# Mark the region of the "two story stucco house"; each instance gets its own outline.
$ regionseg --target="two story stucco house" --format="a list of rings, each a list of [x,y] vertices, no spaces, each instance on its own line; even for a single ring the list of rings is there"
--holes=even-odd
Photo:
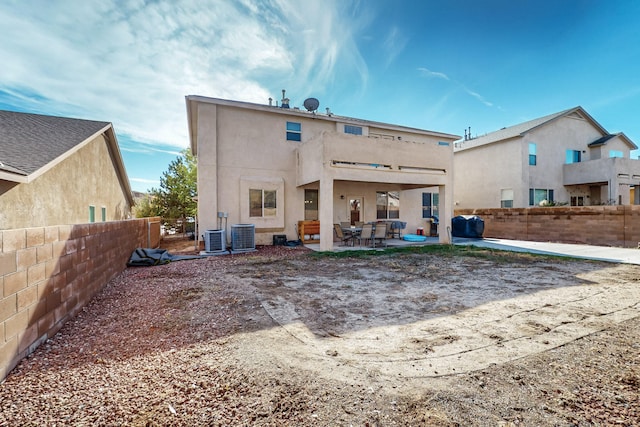
[[[491,208],[509,207],[520,208],[538,205],[545,200],[575,206],[614,204],[637,204],[638,192],[632,191],[640,182],[640,160],[630,159],[630,152],[638,147],[623,133],[611,134],[580,106],[506,128],[475,138],[469,138],[456,142],[454,152],[454,203],[456,209]]]
[[[128,218],[134,201],[112,124],[108,122],[85,120],[1,110],[0,115],[0,230],[120,220]]]
[[[197,96],[186,96],[191,151],[198,160],[198,228],[200,236],[205,230],[218,228],[218,220],[221,215],[231,224],[255,224],[256,244],[271,244],[275,235],[286,235],[288,239],[298,238],[300,220],[319,220],[320,250],[332,250],[334,235],[333,224],[343,222],[370,222],[393,219],[406,222],[408,231],[425,225],[425,219],[438,204],[441,223],[449,223],[452,214],[453,174],[453,142],[461,138],[456,135],[340,116],[328,112],[322,114],[317,111],[317,100],[310,98],[315,108],[291,108],[283,93],[282,105],[260,104]],[[447,233],[440,233],[440,242],[448,241]]]

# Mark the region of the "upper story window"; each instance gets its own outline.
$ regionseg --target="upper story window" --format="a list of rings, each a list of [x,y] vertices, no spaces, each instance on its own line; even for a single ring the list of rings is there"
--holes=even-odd
[[[529,165],[536,165],[537,163],[537,148],[535,143],[529,143]]]
[[[91,205],[89,207],[89,221],[90,223],[94,223],[95,221],[95,206]]]
[[[344,133],[356,135],[361,135],[363,134],[363,130],[362,127],[358,126],[349,125],[345,125],[344,128]]]
[[[624,158],[624,154],[622,151],[616,150],[610,150],[609,153],[609,158]]]
[[[301,141],[301,123],[295,122],[287,122],[286,125],[286,139],[289,141]]]
[[[578,150],[566,150],[566,164],[578,163],[581,162],[581,152]]]

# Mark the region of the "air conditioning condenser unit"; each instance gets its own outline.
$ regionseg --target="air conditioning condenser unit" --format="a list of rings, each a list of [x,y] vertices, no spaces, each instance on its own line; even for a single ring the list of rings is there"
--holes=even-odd
[[[231,252],[235,253],[255,251],[255,224],[236,224],[231,226]]]
[[[227,252],[226,243],[226,239],[225,230],[206,230],[203,236],[205,247],[205,252],[210,254]]]

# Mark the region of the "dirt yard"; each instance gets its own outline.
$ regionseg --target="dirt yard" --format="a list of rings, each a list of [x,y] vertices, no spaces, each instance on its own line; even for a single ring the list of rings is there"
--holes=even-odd
[[[532,425],[541,426],[640,425],[640,267],[444,246],[424,249],[318,256],[303,248],[266,247],[252,253],[212,257],[147,268],[130,268],[110,283],[88,307],[12,372],[0,386],[0,426],[29,425],[108,425],[163,426],[167,425],[380,426]],[[173,252],[193,253],[193,246],[177,240],[163,244]]]

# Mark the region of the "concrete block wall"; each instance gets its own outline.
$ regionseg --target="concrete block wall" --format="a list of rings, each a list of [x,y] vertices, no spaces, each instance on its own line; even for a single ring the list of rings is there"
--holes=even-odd
[[[478,215],[484,220],[485,230],[483,236],[487,237],[534,241],[547,241],[621,247],[637,247],[640,242],[640,205],[627,205],[625,206],[551,207],[488,209],[472,209],[456,210],[455,215]]]
[[[139,219],[99,223],[54,226],[0,231],[0,382],[20,360],[32,352],[42,343],[59,331],[63,324],[78,313],[108,281],[124,270],[131,254],[136,247],[148,247],[150,242],[159,241],[149,223],[158,218]]]

